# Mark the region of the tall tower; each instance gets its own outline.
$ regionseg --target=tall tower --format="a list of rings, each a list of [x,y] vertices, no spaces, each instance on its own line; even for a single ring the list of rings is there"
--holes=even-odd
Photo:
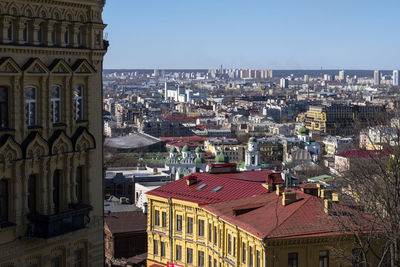
[[[248,148],[245,153],[245,167],[244,165],[245,170],[256,170],[260,169],[260,154],[258,150],[258,145],[257,140],[253,137],[251,137],[248,142]]]
[[[374,85],[380,85],[381,81],[381,72],[379,70],[375,70],[374,73]]]
[[[399,86],[399,70],[394,70],[393,73],[393,86]]]
[[[1,0],[0,5],[0,128],[0,247],[0,266],[103,266],[103,218],[102,103],[102,66],[108,43],[103,40],[104,25],[102,19],[104,0],[53,0],[49,1],[19,0]]]

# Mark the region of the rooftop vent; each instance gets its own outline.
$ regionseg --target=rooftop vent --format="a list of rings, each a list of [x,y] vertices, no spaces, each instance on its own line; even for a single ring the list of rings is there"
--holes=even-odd
[[[193,185],[197,183],[197,177],[193,175],[190,175],[186,177],[186,181],[188,186],[189,186]]]
[[[218,186],[216,187],[211,190],[212,192],[216,192],[220,191],[223,187],[224,186]]]
[[[294,191],[289,191],[287,192],[283,192],[282,195],[282,205],[285,206],[297,201],[296,194],[296,192]]]
[[[200,190],[204,188],[204,187],[208,185],[206,184],[203,184],[199,185],[196,189]]]

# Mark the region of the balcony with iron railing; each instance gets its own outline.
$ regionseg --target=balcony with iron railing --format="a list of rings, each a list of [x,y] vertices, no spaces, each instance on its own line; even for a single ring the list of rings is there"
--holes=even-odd
[[[44,238],[50,238],[54,237],[82,229],[86,227],[90,220],[88,215],[92,208],[90,205],[80,204],[75,205],[70,205],[68,210],[66,211],[51,215],[32,214],[28,216],[30,222],[28,226],[28,230],[27,237]]]

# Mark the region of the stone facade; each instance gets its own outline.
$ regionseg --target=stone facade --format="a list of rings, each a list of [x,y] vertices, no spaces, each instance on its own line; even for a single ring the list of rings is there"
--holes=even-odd
[[[71,0],[5,0],[0,2],[0,140],[0,189],[1,193],[0,266],[102,266],[104,261],[103,246],[102,139],[102,63],[108,44],[103,39],[104,26],[101,15],[105,0],[89,0],[85,1]]]

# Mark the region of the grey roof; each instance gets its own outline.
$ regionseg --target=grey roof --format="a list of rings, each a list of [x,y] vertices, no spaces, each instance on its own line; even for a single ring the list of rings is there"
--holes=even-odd
[[[104,142],[104,146],[111,147],[111,148],[130,149],[139,148],[153,145],[154,144],[161,142],[161,140],[152,136],[146,134],[140,133],[136,134],[132,134],[128,136],[119,137],[111,138],[106,138]]]
[[[108,211],[115,212],[123,212],[136,211],[140,211],[141,209],[135,205],[133,204],[121,204],[118,198],[111,196],[110,198],[104,201],[104,211],[105,215]]]

